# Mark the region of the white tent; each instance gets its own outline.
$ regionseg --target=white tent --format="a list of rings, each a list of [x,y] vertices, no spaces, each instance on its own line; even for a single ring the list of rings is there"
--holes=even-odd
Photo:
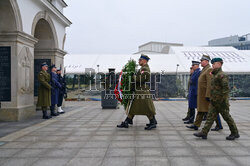
[[[217,57],[221,57],[224,61],[223,70],[227,72],[234,73],[250,73],[250,51],[244,51],[238,50],[232,47],[170,47],[170,54],[146,54],[152,59],[148,62],[152,72],[176,73],[176,69],[178,73],[188,73],[191,65],[191,60],[199,60],[203,54],[210,55],[212,58]],[[103,55],[99,54],[93,55],[71,55],[69,54],[65,56],[64,62],[66,69],[66,73],[73,73],[77,74],[84,73],[86,68],[92,68],[98,71],[97,65],[99,65],[99,72],[108,72],[108,68],[115,68],[117,72],[121,71],[123,67],[131,58],[137,61],[140,56],[139,54],[121,55]],[[179,65],[177,70],[177,64]]]

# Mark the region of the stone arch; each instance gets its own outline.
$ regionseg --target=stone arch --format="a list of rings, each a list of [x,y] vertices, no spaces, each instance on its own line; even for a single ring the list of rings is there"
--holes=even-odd
[[[0,3],[0,18],[1,22],[0,27],[0,31],[23,31],[23,27],[22,22],[20,11],[17,3],[16,0],[1,0]]]
[[[35,38],[35,32],[37,25],[40,22],[38,21],[44,20],[48,23],[51,29],[53,36],[54,40],[54,44],[55,44],[54,48],[59,48],[58,45],[58,39],[56,29],[54,25],[53,21],[49,15],[46,11],[42,11],[38,13],[37,14],[34,19],[32,25],[32,29],[31,33]]]

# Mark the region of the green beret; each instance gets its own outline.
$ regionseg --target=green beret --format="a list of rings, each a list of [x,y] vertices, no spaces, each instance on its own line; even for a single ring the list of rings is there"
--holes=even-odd
[[[222,58],[213,58],[211,61],[212,64],[216,62],[220,62],[223,63],[223,62]]]

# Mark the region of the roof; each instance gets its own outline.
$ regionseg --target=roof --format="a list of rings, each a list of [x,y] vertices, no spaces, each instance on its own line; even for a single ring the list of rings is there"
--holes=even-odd
[[[210,55],[212,58],[216,57],[220,57],[224,60],[223,69],[226,72],[235,73],[233,72],[242,73],[250,73],[250,64],[249,66],[250,58],[250,52],[238,50],[232,47],[170,47],[170,54],[146,54],[152,59],[148,62],[152,73],[153,72],[176,73],[176,68],[178,73],[188,73],[191,65],[191,60],[200,60],[202,54]],[[116,68],[116,72],[121,71],[123,67],[127,62],[131,58],[137,61],[141,54],[112,55],[104,55],[98,54],[96,55],[66,55],[64,61],[66,69],[66,73],[84,73],[86,68],[94,68],[97,72],[97,65],[100,65],[99,70],[101,72],[107,72],[109,68]],[[177,64],[179,65],[177,70]]]
[[[183,44],[179,43],[174,43],[160,42],[151,41],[149,42],[148,42],[144,44],[139,46],[139,48],[143,47],[150,44],[156,44],[169,45],[174,45],[183,46]]]

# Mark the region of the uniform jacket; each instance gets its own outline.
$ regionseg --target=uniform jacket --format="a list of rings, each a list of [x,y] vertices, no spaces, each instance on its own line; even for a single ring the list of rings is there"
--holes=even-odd
[[[51,84],[52,88],[51,95],[51,105],[59,104],[58,103],[59,88],[60,90],[61,88],[61,86],[59,82],[58,83],[58,78],[56,73],[52,72],[51,73]]]
[[[52,88],[50,84],[49,85],[50,81],[50,74],[45,71],[41,70],[38,75],[39,86],[38,89],[38,99],[37,106],[40,107],[47,107],[51,105],[51,88]]]
[[[211,103],[213,106],[217,106],[229,109],[229,89],[228,76],[223,72],[221,68],[218,69],[214,69],[212,72],[211,87]]]
[[[198,80],[200,73],[200,68],[199,68],[195,70],[191,76],[190,81],[189,96],[188,100],[189,102],[189,108],[197,108],[197,98],[198,84]]]
[[[61,74],[57,74],[57,78],[59,83],[60,83],[61,87],[59,90],[59,95],[64,95],[66,92],[66,83],[64,77],[61,76]]]
[[[149,84],[150,80],[150,69],[147,63],[145,65],[141,67],[141,68],[137,73],[135,78],[134,81],[136,84],[135,93],[135,97],[131,106],[130,113],[130,115],[155,115],[155,108],[152,99],[149,89],[150,89],[148,85],[146,83],[148,82]]]
[[[207,66],[203,68],[200,74],[198,81],[198,88],[197,105],[197,111],[200,112],[208,112],[209,107],[210,103],[210,102],[206,100],[206,98],[210,98],[211,82],[211,73],[212,69],[209,64]]]

